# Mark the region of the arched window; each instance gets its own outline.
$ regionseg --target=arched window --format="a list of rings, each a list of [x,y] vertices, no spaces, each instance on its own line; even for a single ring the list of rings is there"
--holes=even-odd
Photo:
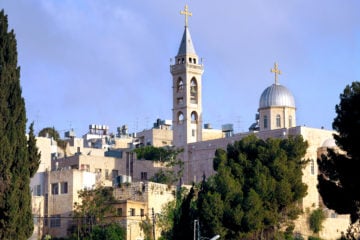
[[[193,123],[197,123],[198,119],[198,116],[196,112],[194,110],[191,114],[191,122]]]
[[[292,127],[292,116],[290,114],[289,119],[289,127]]]
[[[177,92],[179,92],[183,90],[184,86],[184,85],[183,81],[180,77],[177,82]]]
[[[281,127],[281,119],[279,114],[277,114],[276,117],[276,127]]]
[[[264,127],[264,129],[268,128],[268,120],[267,115],[265,115],[263,120],[264,122],[263,121]]]
[[[198,90],[197,83],[195,78],[193,78],[190,83],[190,102],[193,103],[197,103],[198,94]]]
[[[178,123],[181,124],[182,124],[184,120],[184,116],[182,112],[178,112]]]

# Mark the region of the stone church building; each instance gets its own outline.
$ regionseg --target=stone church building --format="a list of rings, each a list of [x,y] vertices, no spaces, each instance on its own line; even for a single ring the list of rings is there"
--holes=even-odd
[[[302,209],[304,213],[297,221],[295,231],[307,236],[312,235],[308,221],[309,214],[314,210],[320,207],[325,208],[321,202],[321,198],[317,190],[317,178],[318,172],[317,159],[320,154],[325,152],[328,147],[336,147],[333,137],[334,131],[306,127],[296,125],[296,106],[294,97],[290,90],[279,83],[278,77],[281,72],[276,62],[271,72],[276,76],[273,84],[265,88],[260,97],[256,117],[256,122],[250,127],[248,132],[233,134],[231,125],[225,125],[222,130],[209,129],[207,125],[203,129],[202,88],[202,76],[205,66],[200,62],[191,37],[187,17],[191,15],[186,7],[181,13],[185,15],[185,27],[180,46],[173,65],[170,66],[173,86],[173,107],[172,111],[173,121],[173,146],[185,149],[181,157],[185,164],[184,184],[201,181],[203,175],[210,176],[215,173],[212,167],[215,150],[219,148],[224,148],[250,134],[254,134],[261,139],[272,138],[285,138],[292,135],[302,135],[309,145],[305,157],[310,160],[308,164],[303,171],[303,181],[308,187],[308,194],[302,201]],[[338,215],[333,211],[325,209],[327,217],[324,222],[320,237],[324,239],[338,239],[349,225],[349,215]]]

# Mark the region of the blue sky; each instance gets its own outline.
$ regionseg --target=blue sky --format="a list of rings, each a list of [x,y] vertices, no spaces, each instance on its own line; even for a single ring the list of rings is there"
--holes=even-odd
[[[360,0],[319,0],[315,1],[307,0],[229,0],[225,1],[135,0],[128,1],[108,0],[14,0],[8,1],[0,0],[0,8],[4,8],[8,16],[10,27],[14,29],[18,44],[18,60],[21,67],[21,83],[26,105],[28,122],[34,121],[36,131],[52,125],[62,133],[73,128],[78,136],[86,134],[89,124],[107,124],[114,133],[117,127],[127,123],[131,132],[143,130],[151,127],[156,118],[171,119],[172,99],[172,79],[169,69],[170,61],[177,53],[184,27],[184,17],[179,13],[187,2],[193,15],[189,20],[189,26],[197,54],[202,57],[205,69],[203,77],[203,121],[217,128],[226,123],[233,123],[236,132],[245,131],[254,121],[262,91],[274,82],[274,76],[269,72],[276,60],[282,72],[278,81],[293,93],[297,108],[297,125],[330,129],[335,113],[335,106],[339,101],[339,95],[347,84],[360,80]]]

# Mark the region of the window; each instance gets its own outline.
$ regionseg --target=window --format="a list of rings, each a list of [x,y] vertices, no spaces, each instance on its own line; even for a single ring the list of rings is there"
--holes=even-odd
[[[192,129],[192,136],[195,137],[195,131],[196,133],[195,129]]]
[[[264,127],[265,129],[268,128],[268,119],[266,114],[264,117]]]
[[[183,90],[184,86],[183,80],[180,78],[177,82],[177,91],[180,92]]]
[[[90,170],[90,165],[88,164],[81,164],[80,170],[89,172]]]
[[[33,192],[34,196],[41,196],[41,185],[35,185],[33,189]]]
[[[117,208],[117,213],[116,211],[117,215],[118,216],[122,216],[122,208]]]
[[[198,94],[198,90],[197,83],[195,78],[193,78],[190,83],[190,102],[193,103],[197,103]]]
[[[179,112],[178,115],[178,121],[180,124],[183,123],[184,119],[184,116],[182,112]]]
[[[177,104],[180,104],[178,105],[183,104],[183,97],[179,97],[181,98],[177,98]]]
[[[144,217],[145,213],[144,215],[144,209],[140,209],[140,216],[143,217]]]
[[[109,170],[107,169],[105,169],[105,178],[106,180],[110,180]]]
[[[276,117],[276,127],[281,127],[281,119],[279,114],[277,114]]]
[[[118,175],[118,170],[112,170],[112,178],[116,178]]]
[[[130,208],[130,216],[135,216],[135,208]]]
[[[68,183],[66,182],[61,182],[60,184],[61,190],[61,194],[67,194],[68,192]]]
[[[311,174],[314,175],[315,173],[315,163],[313,159],[311,161]]]
[[[197,123],[197,119],[198,121],[197,117],[198,119],[197,114],[194,110],[191,114],[191,122],[193,123]]]
[[[141,172],[141,180],[147,180],[147,172]]]
[[[47,228],[48,224],[48,216],[46,215],[44,215],[44,226],[46,226]]]
[[[289,116],[289,127],[292,127],[292,116]]]
[[[58,215],[51,215],[50,223],[50,227],[52,228],[56,227],[60,227],[61,225],[61,219],[60,217],[62,216]]]
[[[51,193],[54,195],[58,195],[59,194],[58,183],[54,183],[52,184],[51,185]]]

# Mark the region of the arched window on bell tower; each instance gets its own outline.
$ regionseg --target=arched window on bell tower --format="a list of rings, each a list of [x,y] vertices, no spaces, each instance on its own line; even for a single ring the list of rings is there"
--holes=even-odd
[[[195,78],[192,78],[190,84],[190,102],[193,103],[197,104],[198,100],[198,89],[197,82]]]
[[[179,112],[178,113],[178,117],[177,120],[178,118],[178,123],[181,124],[184,122],[184,115],[181,111]]]
[[[194,110],[191,114],[191,123],[197,123],[198,119],[198,116],[196,112]]]
[[[180,77],[177,82],[177,92],[179,92],[183,91],[184,85],[184,83],[182,79]]]

